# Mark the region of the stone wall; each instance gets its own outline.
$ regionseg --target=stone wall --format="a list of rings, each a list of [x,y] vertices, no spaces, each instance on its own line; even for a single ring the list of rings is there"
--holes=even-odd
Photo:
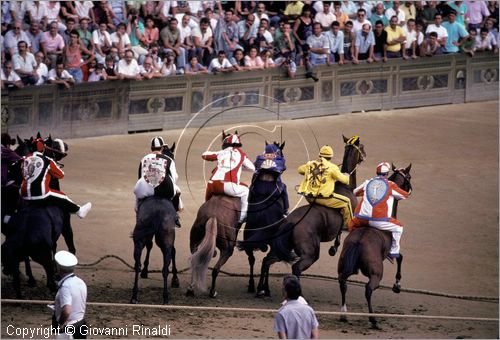
[[[498,56],[488,53],[472,57],[461,55],[448,55],[412,60],[391,60],[386,63],[317,67],[318,82],[305,78],[303,70],[299,70],[295,79],[289,79],[281,70],[242,72],[229,74],[190,76],[180,76],[140,81],[113,81],[80,84],[69,90],[49,85],[2,91],[2,132],[8,131],[11,135],[30,136],[39,131],[44,135],[50,133],[62,138],[70,138],[139,132],[209,125],[276,119],[287,119],[346,113],[357,111],[379,110],[498,99]]]

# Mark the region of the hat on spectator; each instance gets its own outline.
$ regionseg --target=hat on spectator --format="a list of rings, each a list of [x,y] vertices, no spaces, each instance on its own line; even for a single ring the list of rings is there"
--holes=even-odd
[[[156,137],[154,137],[151,141],[151,149],[152,151],[161,149],[165,144],[163,138],[158,136]]]
[[[56,262],[59,266],[68,268],[76,266],[78,262],[76,256],[69,252],[64,250],[62,250],[56,253],[54,258]]]
[[[387,174],[390,170],[390,164],[386,162],[381,162],[383,163],[378,164],[376,171],[378,175],[383,175]]]

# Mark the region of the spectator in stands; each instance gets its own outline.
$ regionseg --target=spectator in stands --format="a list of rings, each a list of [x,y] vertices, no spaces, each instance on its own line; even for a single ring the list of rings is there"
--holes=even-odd
[[[128,79],[141,80],[142,78],[140,72],[139,66],[137,62],[134,58],[134,52],[130,49],[126,49],[124,58],[119,61],[117,68],[118,73],[122,79]]]
[[[21,79],[13,69],[13,65],[12,61],[9,60],[4,63],[4,67],[2,68],[1,77],[1,89],[10,88],[21,88],[24,86],[22,81]]]
[[[40,85],[45,84],[48,78],[48,68],[46,64],[44,62],[44,55],[42,51],[38,51],[35,55],[36,64],[36,70],[38,78],[36,85]]]
[[[326,32],[330,30],[331,25],[336,19],[335,15],[330,11],[330,4],[329,2],[325,2],[324,4],[323,2],[323,9],[322,11],[317,13],[315,17],[315,22],[319,22],[322,26],[322,30]]]
[[[405,20],[404,20],[406,24],[410,19],[416,20],[416,8],[414,4],[414,1],[405,1],[404,4],[404,6],[400,6],[399,9],[401,11],[404,13]]]
[[[16,20],[14,17],[13,12],[12,14],[13,3],[8,2],[6,1],[2,1],[1,4],[1,15],[0,19],[2,31],[1,29],[2,36],[4,33],[12,23]]]
[[[463,41],[468,35],[468,34],[464,26],[456,22],[456,11],[452,9],[447,17],[449,21],[444,23],[443,26],[446,30],[448,35],[444,48],[443,53],[455,53],[459,52],[459,48]]]
[[[64,87],[68,89],[72,87],[73,86],[75,82],[73,78],[70,73],[66,70],[64,68],[64,64],[61,57],[61,59],[57,60],[56,66],[55,68],[50,70],[48,76],[48,82],[52,84],[57,84],[61,87]]]
[[[125,51],[131,48],[130,38],[126,32],[126,27],[125,23],[120,23],[117,27],[117,31],[113,33],[110,35],[112,44],[118,50],[118,54],[120,58],[123,58],[125,54]]]
[[[490,51],[494,48],[493,47],[489,38],[489,33],[487,28],[484,27],[480,29],[480,35],[476,37],[476,42],[475,47],[477,52],[486,51]]]
[[[104,72],[104,68],[101,64],[97,64],[95,68],[93,69],[88,78],[88,82],[96,82],[104,80],[107,80],[107,75],[105,71]]]
[[[255,24],[255,15],[251,13],[245,17],[245,19],[240,21],[237,23],[238,31],[239,45],[248,50],[249,47],[254,44],[254,40],[257,34],[257,27]]]
[[[488,9],[487,5],[485,1],[475,1],[467,0],[466,3],[468,10],[469,23],[468,21],[469,28],[475,28],[476,30],[480,29],[485,19],[491,15]]]
[[[78,16],[80,20],[85,18],[90,18],[92,22],[95,22],[94,12],[91,10],[94,6],[93,1],[74,1],[74,7]],[[81,21],[80,21],[80,25],[81,25]]]
[[[403,56],[401,52],[404,47],[404,41],[407,39],[403,30],[398,24],[398,17],[395,15],[390,18],[390,26],[386,27],[385,30],[387,33],[387,58],[399,58]]]
[[[194,56],[192,56],[189,62],[186,66],[185,74],[189,75],[202,74],[207,74],[208,72],[207,68],[198,62],[198,58],[195,54]]]
[[[156,26],[155,28],[154,20],[152,16],[147,16],[145,19],[144,38],[143,42],[147,48],[150,48],[152,43],[158,43],[159,39],[159,30]]]
[[[18,44],[21,40],[27,42],[29,47],[31,46],[30,40],[28,36],[22,29],[22,22],[16,21],[13,26],[12,30],[9,30],[5,35],[4,45],[6,49],[6,51],[11,57],[18,52]]]
[[[374,53],[374,61],[378,61],[382,60],[383,62],[387,62],[387,33],[384,28],[382,20],[378,20],[375,24],[374,35],[375,40]]]
[[[226,56],[232,56],[232,53],[238,48],[242,48],[238,43],[239,38],[238,33],[238,28],[237,24],[233,20],[233,10],[229,10],[224,13],[224,19],[219,19],[217,26],[214,33],[214,42],[216,51],[219,52],[222,50],[224,50]]]
[[[31,22],[30,25],[29,30],[25,32],[29,39],[28,41],[28,45],[30,48],[31,53],[35,54],[36,53],[41,50],[40,49],[40,43],[42,39],[43,35],[43,33],[40,29],[40,24],[37,22]]]
[[[81,19],[80,20],[80,27],[78,30],[79,35],[81,44],[89,51],[90,51],[90,54],[85,53],[81,56],[85,60],[94,58],[95,49],[94,44],[92,38],[92,34],[90,30],[89,29],[89,19],[87,18],[83,18]]]
[[[329,41],[327,37],[322,33],[322,27],[320,23],[314,23],[313,27],[314,33],[307,38],[307,43],[310,48],[310,60],[313,67],[319,65],[323,65],[327,63],[328,56],[329,50]]]
[[[48,23],[47,18],[47,12],[46,5],[45,1],[28,1],[30,2],[26,2],[26,13],[28,16],[29,22],[39,22],[43,31],[46,28]]]
[[[255,12],[255,26],[257,27],[261,26],[261,21],[265,19],[269,24],[270,19],[266,11],[266,2],[264,1],[259,1],[259,3],[257,5],[257,9]]]
[[[342,1],[341,4],[341,11],[347,15],[348,15],[350,21],[356,18],[357,14],[357,9],[358,9],[354,3],[354,1]]]
[[[249,69],[245,64],[245,57],[244,53],[242,49],[238,49],[234,51],[233,56],[229,60],[235,71],[245,71]]]
[[[424,8],[421,18],[422,21],[425,29],[427,29],[427,26],[434,23],[436,13],[437,14],[438,14],[437,7],[437,1],[427,1],[427,5]]]
[[[66,20],[66,30],[60,33],[63,38],[65,45],[68,45],[70,42],[70,32],[76,29],[76,21],[71,17]]]
[[[93,23],[94,27],[98,27],[102,24],[105,24],[108,29],[115,31],[116,27],[113,22],[112,12],[109,6],[106,1],[97,1],[95,6],[93,7],[91,11],[93,12],[95,20]]]
[[[151,57],[153,61],[153,65],[157,70],[161,70],[161,68],[163,64],[163,62],[160,56],[160,49],[157,43],[153,43],[150,48],[147,56]]]
[[[150,79],[163,77],[159,70],[156,69],[153,64],[153,60],[150,56],[146,56],[148,57],[145,57],[143,65],[139,66],[140,71],[140,75],[145,79]]]
[[[176,66],[174,60],[175,62],[175,53],[172,51],[168,51],[165,55],[165,56],[162,67],[160,73],[161,71],[162,76],[171,76],[176,75]]]
[[[498,40],[498,35],[499,33],[497,28],[495,28],[495,20],[493,17],[489,17],[489,18],[485,20],[484,27],[488,29],[490,41],[493,47],[497,45],[496,41]]]
[[[92,38],[95,48],[95,55],[97,60],[99,64],[104,64],[105,59],[110,50],[112,46],[112,42],[110,34],[107,30],[107,25],[104,23],[100,23],[98,29],[94,30],[92,34]]]
[[[466,4],[462,1],[448,1],[448,6],[456,12],[456,22],[464,26],[464,28],[468,28],[465,22],[467,16],[468,19],[468,10]]]
[[[195,28],[192,32],[192,36],[194,47],[194,55],[196,55],[203,65],[209,65],[213,55],[214,51],[212,47],[213,41],[213,34],[210,25],[209,19],[205,17],[200,19],[199,27]]]
[[[233,67],[226,57],[224,50],[220,50],[218,53],[217,58],[214,58],[211,62],[209,66],[209,72],[214,74],[221,73],[226,73],[231,72],[235,69]]]
[[[425,38],[423,43],[422,43],[420,55],[423,56],[427,56],[429,57],[434,55],[438,55],[442,54],[442,50],[441,46],[438,41],[438,36],[436,32],[431,32],[426,39]]]
[[[67,22],[69,18],[73,19],[75,23],[79,21],[78,15],[76,14],[76,10],[73,4],[73,1],[62,1],[60,2],[61,6],[60,14],[62,18],[63,19],[64,19],[67,25]]]
[[[212,29],[212,33],[214,33],[218,23],[218,21],[214,16],[213,10],[211,8],[207,8],[204,12],[204,17],[205,17],[209,20],[211,31]]]
[[[278,67],[286,71],[287,75],[290,79],[294,79],[296,74],[297,67],[296,64],[290,54],[284,54],[284,55],[276,59],[275,62],[276,67]]]
[[[130,41],[130,48],[134,53],[135,60],[136,58],[141,64],[144,58],[148,53],[148,50],[142,46],[142,42],[144,39],[144,26],[142,22],[139,18],[138,11],[132,8],[129,13],[127,24],[127,33],[129,37]]]
[[[184,69],[185,65],[185,49],[180,46],[181,43],[180,38],[180,31],[178,27],[178,22],[176,18],[171,18],[169,25],[162,29],[160,33],[161,41],[162,39],[164,49],[163,50],[165,53],[171,51],[175,53],[176,57],[176,63],[177,69]]]
[[[342,8],[341,3],[340,1],[334,1],[334,10],[333,14],[336,16],[336,20],[337,22],[338,20],[340,29],[343,30],[346,22],[349,21],[349,17],[347,13],[342,12]]]
[[[357,16],[356,20],[353,21],[353,27],[352,31],[356,34],[360,31],[362,30],[363,25],[368,24],[370,27],[370,31],[371,29],[371,25],[370,21],[366,19],[366,13],[365,9],[361,8],[357,11]]]
[[[108,55],[105,60],[105,67],[104,72],[106,73],[105,78],[107,80],[115,80],[120,79],[120,76],[116,71],[115,63],[114,62],[113,57]]]
[[[374,35],[371,29],[371,25],[366,23],[362,26],[362,30],[357,32],[356,37],[355,43],[355,47],[353,59],[353,64],[358,64],[360,60],[365,60],[369,63],[374,62],[374,50],[375,40]]]
[[[296,40],[297,48],[297,52],[301,57],[302,53],[302,46],[307,42],[307,38],[313,34],[313,23],[311,13],[311,7],[308,5],[304,5],[302,10],[302,14],[295,20],[293,30],[293,34]]]
[[[258,54],[258,50],[256,46],[252,46],[251,48],[250,46],[249,52],[247,56],[245,56],[245,66],[250,70],[258,69],[262,69],[263,68],[263,64],[262,60]]]
[[[385,9],[383,3],[379,1],[375,6],[375,12],[371,15],[370,20],[372,27],[375,27],[376,22],[379,20],[383,21],[382,22],[384,27],[389,25],[389,20],[386,16],[385,13]]]
[[[266,3],[267,13],[270,18],[270,26],[275,28],[279,26],[279,22],[284,19],[284,11],[286,7],[286,3],[282,1],[270,1]]]
[[[392,3],[392,8],[390,8],[386,9],[385,13],[386,17],[390,20],[393,16],[397,16],[397,25],[401,26],[405,24],[405,20],[406,20],[405,16],[405,12],[400,9],[399,4],[399,0],[394,0]]]
[[[36,68],[37,64],[34,55],[28,51],[28,47],[27,42],[21,40],[18,44],[18,53],[14,54],[12,58],[13,63],[13,67],[15,71],[21,79],[24,85],[35,85],[38,80],[38,76],[36,72]]]
[[[442,49],[445,46],[447,41],[448,33],[445,27],[442,26],[442,21],[443,21],[441,13],[437,13],[434,18],[434,24],[427,25],[426,34],[427,35],[432,32],[436,32],[438,37],[437,41],[440,45]]]
[[[468,36],[463,40],[459,48],[461,52],[468,54],[472,57],[475,53],[476,49],[475,45],[476,45],[477,30],[473,28],[469,28],[468,32]]]
[[[191,16],[188,14],[184,14],[182,18],[180,28],[179,26],[180,34],[180,42],[181,40],[180,46],[186,51],[185,54],[187,60],[189,60],[188,56],[195,54],[195,48],[191,36],[192,29],[190,25],[191,20]],[[200,26],[198,25],[193,25],[194,29]]]
[[[109,57],[113,57],[112,58],[114,62],[115,66],[117,65],[120,59],[120,56],[118,48],[114,46],[112,46],[108,54]]]
[[[302,1],[290,1],[287,5],[284,11],[284,14],[287,18],[290,23],[294,23],[297,18],[301,15],[303,14],[303,10],[304,4]]]
[[[82,65],[81,68],[83,76],[82,81],[84,82],[88,82],[90,74],[92,74],[92,72],[94,72],[97,67],[97,60],[94,58],[90,60]]]
[[[369,20],[370,21],[371,16],[374,9],[374,2],[372,1],[355,1],[356,10],[356,14],[359,9],[364,9],[365,11],[365,18]]]
[[[60,33],[66,30],[66,26],[62,23],[59,13],[60,14],[61,5],[60,5],[59,1],[48,1],[45,3],[47,18],[48,22],[57,22],[58,24],[58,30]]]
[[[355,43],[355,35],[352,31],[353,24],[350,20],[345,23],[343,32],[344,38],[343,48],[344,50],[344,60],[351,61],[353,60],[354,51]]]
[[[117,26],[119,23],[124,22],[127,17],[127,8],[124,0],[108,0],[108,4],[110,9],[110,13],[114,25]]]
[[[329,58],[327,62],[328,65],[335,62],[340,65],[344,65],[344,47],[343,49],[344,38],[343,31],[340,30],[340,25],[338,21],[334,21],[331,26],[331,30],[325,33],[325,35],[329,41]]]
[[[41,42],[41,48],[44,53],[51,63],[51,67],[54,67],[58,58],[62,57],[64,47],[65,47],[64,41],[61,35],[57,33],[58,26],[57,22],[52,22],[49,27],[51,27],[49,31],[44,33]]]
[[[268,26],[268,22],[266,19],[262,19],[259,27],[257,31],[257,35],[255,41],[255,46],[256,44],[259,48],[259,52],[262,52],[264,50],[268,50],[273,48],[273,43],[274,41],[271,33],[267,30]]]
[[[159,1],[157,6],[155,10],[162,24],[167,24],[171,17],[175,17],[178,11],[177,1]]]
[[[422,32],[417,31],[416,24],[414,19],[408,19],[407,24],[403,27],[404,33],[405,31],[406,40],[404,44],[403,55],[403,59],[408,59],[410,55],[412,59],[417,59],[417,52],[421,43],[422,43],[424,37]]]
[[[498,27],[499,9],[499,5],[498,1],[494,0],[489,0],[488,3],[487,7],[490,14],[489,18],[492,18],[494,21],[494,26],[498,31]]]
[[[88,63],[88,58],[86,62],[82,62],[83,60],[83,55],[85,52],[88,56],[90,53],[83,44],[80,43],[78,31],[74,30],[70,33],[70,42],[64,49],[63,56],[64,60],[65,68],[72,76],[76,83],[81,83],[83,79],[83,75],[81,67],[84,64]]]
[[[263,63],[263,67],[264,69],[273,68],[277,66],[271,56],[271,51],[269,50],[263,50],[260,55]]]

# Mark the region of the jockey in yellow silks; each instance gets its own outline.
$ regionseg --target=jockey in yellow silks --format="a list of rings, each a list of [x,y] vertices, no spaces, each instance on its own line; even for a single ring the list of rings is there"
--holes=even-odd
[[[347,185],[349,184],[349,175],[341,172],[338,166],[330,162],[333,156],[333,150],[328,144],[320,148],[319,159],[310,161],[298,168],[298,173],[305,176],[299,188],[298,193],[304,195],[309,203],[313,203],[332,208],[340,208],[343,216],[344,227],[347,227],[352,218],[352,211],[351,200],[347,197],[334,192],[335,188],[335,182],[338,181]]]

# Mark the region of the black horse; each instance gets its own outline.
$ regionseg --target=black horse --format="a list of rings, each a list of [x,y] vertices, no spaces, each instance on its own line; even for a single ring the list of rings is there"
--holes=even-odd
[[[314,204],[298,207],[284,220],[274,238],[271,250],[263,260],[258,288],[258,295],[270,295],[268,280],[270,266],[277,261],[295,262],[292,266],[292,273],[298,277],[314,263],[318,260],[320,252],[320,243],[336,240],[329,252],[331,256],[335,255],[340,241],[341,230],[343,223],[342,215],[338,209],[334,209]],[[357,203],[351,187],[356,184],[356,168],[364,159],[366,155],[363,144],[360,143],[359,137],[355,136],[348,139],[343,136],[345,148],[341,172],[350,174],[349,186],[335,184],[335,192],[350,198],[353,210]]]
[[[253,253],[257,250],[267,252],[268,248],[271,244],[272,240],[284,218],[286,210],[284,201],[286,192],[286,186],[281,183],[280,177],[284,169],[280,169],[271,159],[270,164],[262,167],[254,176],[249,191],[249,207],[244,232],[244,240],[238,243],[238,249],[246,251],[250,268],[250,275],[248,289],[248,293],[255,293],[254,271],[255,257]],[[274,142],[279,157],[284,157],[283,150],[285,143],[280,144]]]
[[[143,279],[148,277],[149,256],[153,246],[153,236],[157,245],[161,249],[163,256],[163,263],[162,274],[164,282],[163,289],[163,304],[168,304],[168,278],[170,261],[172,264],[172,287],[175,288],[179,287],[179,282],[175,260],[176,252],[174,245],[175,239],[175,221],[177,213],[171,200],[159,197],[151,196],[142,200],[139,204],[136,219],[136,224],[132,236],[134,243],[135,278],[132,293],[131,303],[138,303],[138,296],[139,288],[138,283],[140,274]],[[174,160],[174,155],[175,143],[171,148],[165,147],[163,153]],[[144,267],[141,272],[141,256],[145,246],[147,250],[146,258],[144,262]]]
[[[347,280],[351,275],[357,274],[360,269],[362,274],[370,279],[365,287],[365,295],[368,305],[369,313],[373,313],[371,298],[373,291],[378,288],[383,275],[383,261],[386,259],[391,247],[392,241],[392,233],[367,226],[354,229],[346,238],[343,244],[343,248],[338,263],[338,274],[340,289],[342,297],[342,303],[341,312],[347,312],[346,300]],[[411,164],[406,168],[396,169],[393,164],[393,174],[388,178],[402,189],[408,192],[412,191],[410,170]],[[403,257],[402,253],[397,259],[397,266],[396,281],[393,287],[393,292],[400,293],[401,267]],[[398,201],[394,200],[393,212],[392,216],[396,219]],[[373,328],[377,328],[377,320],[373,317],[369,318]]]

